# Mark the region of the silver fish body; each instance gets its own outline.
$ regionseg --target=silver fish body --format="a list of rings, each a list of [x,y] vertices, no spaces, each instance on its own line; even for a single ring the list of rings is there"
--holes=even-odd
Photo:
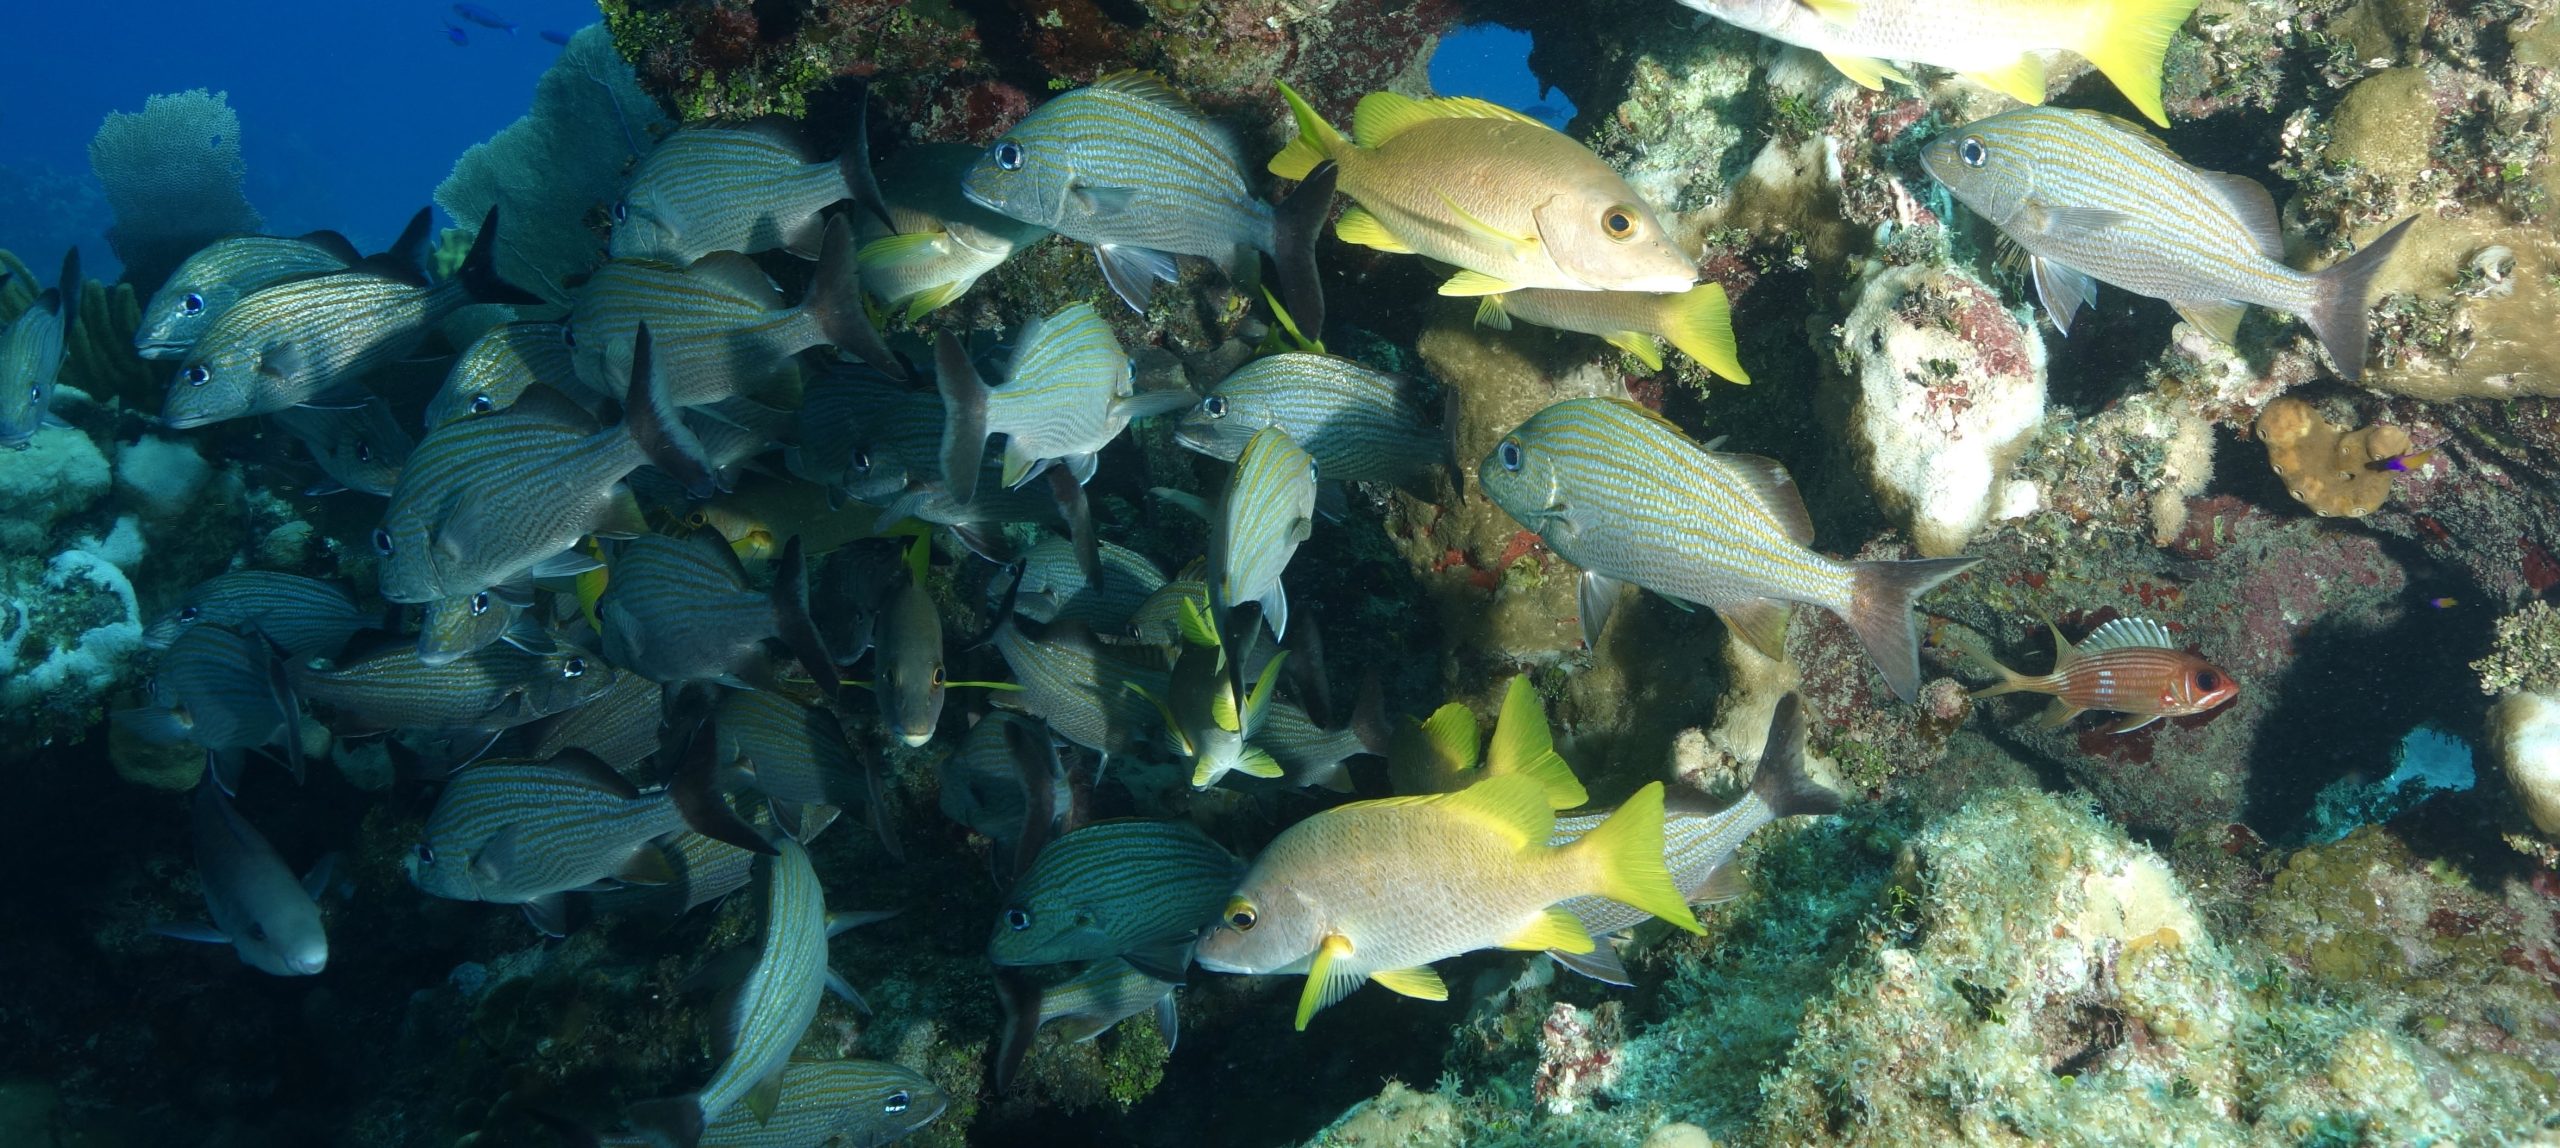
[[[639,162],[613,210],[612,256],[617,259],[653,259],[683,265],[715,252],[755,253],[779,249],[814,258],[822,243],[825,209],[848,197],[847,173],[837,161],[809,162],[792,130],[769,120],[737,126],[696,126],[679,129],[657,143]]]
[[[274,745],[293,747],[298,734],[298,715],[268,642],[258,635],[216,622],[188,627],[160,657],[147,686],[148,705],[115,712],[115,719],[131,733],[155,744],[191,743],[205,749],[213,760],[214,781],[226,789],[235,789],[243,751]],[[299,755],[291,759],[299,777]]]
[[[196,863],[212,927],[209,931],[166,929],[168,935],[232,944],[244,964],[274,976],[308,976],[323,972],[329,957],[323,918],[313,893],[293,874],[269,842],[235,810],[218,785],[200,782],[193,799],[190,826]]]
[[[448,899],[518,905],[593,886],[641,867],[664,868],[660,854],[641,855],[655,840],[685,829],[687,821],[670,790],[643,795],[626,780],[593,760],[574,755],[548,762],[483,761],[462,769],[449,783],[406,862],[412,882],[424,893]]]
[[[717,706],[718,759],[726,767],[744,772],[754,786],[771,800],[787,832],[806,842],[816,830],[801,830],[799,819],[813,806],[849,807],[863,799],[867,784],[847,737],[832,711],[764,690],[725,690]]]
[[[607,659],[622,669],[659,682],[712,681],[738,685],[767,680],[762,642],[776,633],[775,615],[767,596],[748,589],[736,555],[716,532],[705,530],[680,538],[654,534],[637,537],[619,547],[605,592],[596,604]]]
[[[191,627],[208,623],[253,630],[293,657],[334,656],[356,631],[372,627],[375,619],[360,611],[346,589],[335,583],[293,574],[256,570],[239,570],[219,575],[188,590],[177,605],[150,623],[143,634],[146,646],[166,649]]]
[[[1163,669],[1102,646],[1079,627],[1054,624],[1038,635],[1025,633],[1018,622],[1008,618],[999,623],[992,641],[1023,690],[998,697],[998,702],[1044,720],[1060,737],[1107,755],[1131,753],[1152,740],[1162,728],[1158,710],[1144,695],[1164,696],[1169,681]]]
[[[1410,400],[1410,381],[1371,369],[1352,360],[1322,354],[1286,353],[1255,359],[1229,375],[1181,417],[1174,436],[1181,445],[1214,458],[1234,462],[1258,430],[1278,426],[1314,459],[1318,478],[1329,481],[1398,481],[1446,465],[1448,447],[1445,437],[1428,429],[1422,409]]]
[[[968,199],[962,191],[962,181],[985,149],[961,143],[925,143],[900,150],[880,171],[879,182],[889,224],[866,214],[859,217],[860,257],[866,287],[892,307],[903,306],[910,321],[958,299],[980,278],[1019,251],[1049,234],[1045,228],[1006,216]]]
[[[782,1068],[772,1110],[762,1116],[748,1107],[735,1107],[703,1128],[695,1148],[884,1148],[931,1123],[948,1107],[949,1098],[942,1089],[910,1069],[890,1062],[866,1060],[792,1060]],[[599,1142],[619,1148],[640,1148],[656,1143],[643,1137],[607,1139]]]
[[[181,358],[222,314],[244,297],[288,279],[347,270],[362,257],[339,233],[326,231],[298,237],[248,235],[220,238],[187,258],[142,307],[134,341],[139,356],[149,360]]]
[[[1186,822],[1122,819],[1090,824],[1052,840],[1008,893],[991,934],[989,957],[999,966],[1035,965],[1122,957],[1140,971],[1164,980],[1181,981],[1194,937],[1217,917],[1243,868],[1237,859]]]
[[[903,578],[880,612],[875,648],[874,694],[878,701],[883,728],[903,744],[915,748],[929,743],[934,735],[946,699],[944,634],[940,610],[923,584],[911,578]]]
[[[1015,612],[1044,624],[1062,617],[1081,623],[1098,634],[1124,634],[1137,610],[1166,583],[1165,576],[1148,557],[1104,540],[1098,545],[1104,577],[1090,580],[1079,565],[1072,540],[1050,539],[1036,544],[1023,554]]]
[[[275,413],[275,420],[304,444],[329,481],[314,487],[313,493],[328,493],[345,490],[387,498],[416,443],[380,396],[368,395],[360,406],[349,408],[294,407]]]
[[[1274,634],[1285,637],[1289,611],[1281,575],[1299,547],[1311,534],[1317,490],[1317,463],[1284,429],[1274,426],[1256,431],[1239,454],[1212,532],[1210,565],[1215,602],[1224,610],[1245,602],[1259,602]]]
[[[421,662],[414,647],[396,647],[337,667],[318,669],[296,664],[288,677],[298,697],[334,706],[342,715],[364,725],[384,729],[493,732],[518,726],[588,703],[609,689],[617,675],[613,668],[564,643],[538,654],[501,641],[439,666]]]
[[[467,417],[492,413],[509,408],[527,388],[539,384],[574,399],[589,392],[582,383],[573,362],[567,326],[554,322],[521,322],[498,325],[481,334],[456,360],[446,379],[425,410],[425,426],[429,431]]]
[[[50,414],[52,399],[66,355],[70,333],[77,320],[82,283],[77,246],[67,252],[57,286],[41,293],[34,302],[0,330],[0,448],[25,449],[42,427],[60,422]]]

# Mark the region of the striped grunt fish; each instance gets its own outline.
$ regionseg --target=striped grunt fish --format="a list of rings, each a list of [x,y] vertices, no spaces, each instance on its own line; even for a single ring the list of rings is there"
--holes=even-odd
[[[113,720],[140,739],[157,745],[193,744],[206,750],[209,780],[227,792],[235,792],[246,763],[244,751],[280,745],[283,760],[299,783],[305,776],[295,692],[266,638],[219,622],[190,626],[160,657],[146,688],[148,705],[114,711]]]
[[[1222,612],[1245,602],[1259,602],[1275,636],[1286,637],[1288,606],[1281,575],[1299,547],[1311,534],[1317,485],[1315,460],[1282,429],[1274,425],[1255,432],[1238,455],[1212,529],[1209,566],[1215,606]]]
[[[1060,824],[1073,824],[1076,796],[1048,729],[1035,718],[996,709],[971,726],[960,747],[938,766],[939,804],[946,816],[994,842],[999,875],[1010,880],[1025,872]]]
[[[1002,612],[991,640],[1022,690],[996,694],[995,703],[1044,720],[1060,737],[1108,757],[1139,751],[1161,729],[1160,714],[1140,691],[1163,697],[1168,678],[1159,661],[1142,661],[1098,643],[1088,631],[1073,622],[1058,622],[1028,632],[1009,610]]]
[[[523,728],[521,756],[545,761],[573,748],[583,751],[618,771],[627,771],[660,750],[660,728],[665,719],[664,690],[657,684],[635,674],[615,674],[607,687],[588,702],[558,713]]]
[[[2058,728],[2087,709],[2129,715],[2109,732],[2128,733],[2162,718],[2203,713],[2226,703],[2238,694],[2239,683],[2209,662],[2182,649],[2164,625],[2147,618],[2119,617],[2099,626],[2075,647],[2049,622],[2056,650],[2054,668],[2045,675],[2024,675],[1993,662],[2001,680],[1970,692],[1974,699],[2015,692],[2046,693],[2054,698],[2039,720],[2049,728]]]
[[[834,819],[835,811],[851,806],[866,794],[865,764],[857,764],[854,751],[833,712],[822,706],[808,705],[770,690],[723,690],[715,709],[719,761],[724,769],[736,771],[767,797],[779,828],[806,843]]]
[[[1346,138],[1323,120],[1292,88],[1279,85],[1296,119],[1299,136],[1270,162],[1270,171],[1284,178],[1304,178],[1323,161],[1339,165],[1338,187],[1358,205],[1345,211],[1335,230],[1344,241],[1392,253],[1420,254],[1462,269],[1439,288],[1442,295],[1482,296],[1527,288],[1678,292],[1697,282],[1697,267],[1672,239],[1654,212],[1617,172],[1581,143],[1523,114],[1474,98],[1415,99],[1384,90],[1365,95],[1355,109],[1353,138]]]
[[[781,1085],[792,1054],[816,1015],[822,994],[831,990],[851,1001],[860,998],[828,965],[828,941],[840,932],[881,915],[827,912],[824,890],[804,848],[788,837],[776,843],[777,854],[769,863],[766,919],[762,949],[739,987],[725,1025],[727,1056],[698,1092],[634,1105],[628,1114],[632,1125],[649,1133],[652,1142],[690,1148],[705,1140],[707,1126],[743,1101],[760,1122],[768,1124],[779,1109]]]
[[[1134,614],[1167,580],[1148,557],[1105,540],[1099,543],[1099,557],[1105,575],[1098,579],[1088,578],[1079,564],[1072,541],[1050,538],[1031,547],[1022,557],[1014,609],[1025,617],[1044,623],[1063,617],[1083,624],[1098,634],[1123,634]]]
[[[65,425],[49,411],[69,340],[77,320],[82,283],[78,247],[66,251],[57,286],[46,290],[0,330],[0,448],[24,450],[43,427]]]
[[[1114,333],[1089,304],[1077,303],[1026,325],[1019,334],[1018,348],[1003,386],[985,385],[955,338],[946,333],[938,340],[937,379],[946,410],[940,456],[950,496],[965,503],[974,497],[976,473],[990,435],[1005,435],[1001,484],[1014,489],[1053,464],[1067,466],[1080,484],[1092,478],[1100,451],[1134,420],[1180,409],[1193,401],[1188,388],[1174,387],[1142,394],[1134,392],[1130,361]]]
[[[293,657],[334,656],[356,631],[373,627],[375,619],[360,611],[343,585],[294,574],[257,570],[242,570],[221,574],[188,590],[177,605],[150,623],[143,634],[146,646],[165,649],[190,628],[205,623],[252,629]]]
[[[1078,828],[1050,842],[1009,892],[994,924],[988,953],[999,967],[1053,964],[1121,957],[1138,971],[1165,981],[1182,982],[1194,939],[1218,914],[1243,867],[1236,858],[1188,822],[1126,818],[1098,822]]]
[[[1262,851],[1197,947],[1201,967],[1231,973],[1306,973],[1295,1022],[1301,1032],[1314,1013],[1371,979],[1405,996],[1446,1001],[1447,989],[1430,963],[1485,948],[1592,950],[1595,943],[1561,901],[1596,894],[1647,911],[1692,932],[1701,930],[1664,868],[1661,783],[1642,787],[1599,828],[1561,849],[1547,845],[1554,819],[1544,784],[1531,775],[1495,776],[1457,793],[1356,802],[1323,810],[1291,826]]]
[[[1674,882],[1691,905],[1718,903],[1740,895],[1743,888],[1741,871],[1730,863],[1742,844],[1761,827],[1785,817],[1834,813],[1841,807],[1841,795],[1812,780],[1804,771],[1805,722],[1799,697],[1790,692],[1775,706],[1761,757],[1747,792],[1731,802],[1715,808],[1693,793],[1679,792],[1666,798],[1664,835],[1666,864]],[[1598,944],[1586,954],[1551,949],[1550,954],[1559,964],[1604,982],[1624,986],[1633,983],[1604,938],[1650,919],[1649,915],[1604,898],[1586,897],[1568,900],[1561,906],[1575,915]],[[1606,819],[1606,811],[1558,816],[1548,844],[1562,846],[1592,831]]]
[[[502,641],[441,665],[427,665],[412,645],[401,645],[328,669],[296,663],[287,677],[296,696],[336,707],[342,718],[362,728],[494,733],[586,704],[610,689],[618,673],[567,643],[550,643],[536,653]]]
[[[2041,105],[2048,94],[2043,52],[2061,49],[2077,52],[2097,67],[2135,107],[2160,126],[2169,126],[2160,98],[2165,54],[2173,37],[2197,5],[2194,0],[1680,0],[1684,4],[1734,25],[1824,55],[1844,76],[1869,89],[1882,90],[1886,79],[1916,84],[1894,64],[1911,63],[1941,68],[2030,105]]]
[[[1256,433],[1266,427],[1279,427],[1314,459],[1318,478],[1327,481],[1398,481],[1447,464],[1450,451],[1445,435],[1428,429],[1422,406],[1411,400],[1412,382],[1337,356],[1291,352],[1254,359],[1227,376],[1185,413],[1176,428],[1175,440],[1187,448],[1226,461],[1236,460]]]
[[[194,856],[211,925],[161,925],[152,930],[172,938],[232,945],[243,963],[274,976],[304,976],[320,974],[328,962],[328,943],[317,897],[331,870],[325,858],[303,879],[297,879],[268,841],[232,805],[218,785],[198,783],[191,805],[190,829]]]
[[[293,407],[270,416],[303,444],[326,479],[304,491],[308,496],[350,491],[387,498],[416,443],[380,396],[368,394],[360,404],[350,407]]]
[[[499,237],[496,207],[492,207],[463,263],[452,278],[431,285],[415,265],[394,254],[367,259],[344,271],[283,281],[246,296],[222,314],[180,360],[160,417],[167,428],[183,429],[310,404],[337,405],[360,378],[410,354],[445,317],[467,303],[537,304],[543,301],[498,277],[494,260]]]
[[[362,255],[336,231],[319,231],[298,237],[246,235],[218,239],[187,258],[142,306],[134,340],[137,353],[147,361],[182,357],[224,312],[248,295],[289,279],[344,271],[361,261]]]
[[[1172,647],[1181,641],[1181,616],[1186,602],[1203,612],[1209,608],[1210,592],[1208,582],[1199,576],[1201,564],[1196,561],[1184,577],[1166,582],[1143,601],[1129,619],[1127,635],[1139,644],[1158,647]]]
[[[1922,165],[1956,197],[2026,251],[2037,294],[2057,329],[2067,336],[2074,312],[2094,300],[2095,280],[2168,302],[2190,323],[2228,343],[2250,304],[2298,316],[2311,326],[2341,379],[2359,380],[2367,351],[2371,285],[2416,217],[2406,218],[2342,262],[2314,274],[2285,266],[2278,212],[2268,191],[2253,179],[2191,167],[2139,126],[2100,113],[2056,108],[2027,108],[1980,120],[1931,141],[1921,153]]]
[[[617,259],[651,259],[682,265],[716,252],[756,253],[784,248],[805,258],[816,256],[823,244],[825,209],[849,197],[857,159],[849,152],[840,160],[810,162],[797,132],[785,121],[761,120],[733,126],[693,126],[679,129],[657,143],[635,167],[620,199],[614,204],[610,254]]]
[[[574,574],[596,566],[593,557],[573,548],[586,536],[634,537],[648,530],[623,479],[645,462],[709,486],[705,465],[683,453],[690,438],[667,399],[645,327],[632,366],[642,377],[621,426],[597,429],[583,412],[547,389],[528,392],[505,412],[450,424],[431,432],[412,454],[371,541],[381,563],[379,590],[391,602],[422,602],[461,596],[531,577]]]
[[[1144,311],[1156,283],[1176,279],[1175,254],[1203,257],[1228,266],[1240,282],[1250,277],[1250,250],[1270,254],[1277,266],[1283,302],[1309,333],[1323,329],[1323,305],[1313,245],[1332,199],[1330,180],[1310,180],[1276,212],[1248,187],[1244,159],[1233,138],[1153,73],[1119,72],[1044,103],[986,150],[962,183],[968,199],[998,212],[1093,246],[1110,288],[1134,310]]]
[[[1045,228],[1014,219],[972,201],[961,190],[963,179],[986,149],[961,143],[927,143],[900,150],[880,169],[879,188],[888,223],[866,215],[859,219],[860,258],[865,286],[891,307],[902,306],[910,323],[962,296],[983,275],[1001,265],[1016,252],[1050,234]]]
[[[946,1110],[950,1098],[940,1087],[905,1066],[876,1060],[791,1060],[781,1068],[770,1111],[761,1116],[749,1107],[735,1107],[703,1128],[697,1148],[882,1148],[930,1124]],[[647,1148],[659,1143],[645,1137],[617,1137],[593,1141],[614,1148]]]
[[[1383,755],[1386,748],[1371,732],[1377,722],[1375,713],[1356,711],[1351,726],[1341,729],[1326,729],[1319,726],[1304,707],[1282,698],[1270,702],[1253,746],[1266,752],[1280,765],[1282,779],[1291,786],[1317,786],[1345,794],[1354,788],[1346,767],[1350,758],[1362,755]],[[1374,693],[1363,697],[1363,707],[1374,709]]]
[[[990,1076],[997,1092],[1008,1090],[1039,1031],[1057,1023],[1060,1036],[1071,1044],[1090,1041],[1132,1016],[1151,1011],[1168,1051],[1177,1046],[1179,1034],[1176,983],[1152,977],[1117,959],[1097,962],[1065,981],[1044,986],[1023,973],[999,969],[996,980],[1005,1018]]]
[[[1476,314],[1478,324],[1506,331],[1514,318],[1537,326],[1598,336],[1641,361],[1650,370],[1659,371],[1664,363],[1654,337],[1662,337],[1701,366],[1723,378],[1747,385],[1751,380],[1738,361],[1727,296],[1722,284],[1707,282],[1673,294],[1606,291],[1599,292],[1528,289],[1483,297]]]
[[[824,345],[850,352],[895,377],[904,377],[904,368],[888,351],[865,311],[849,225],[831,220],[811,285],[799,306],[785,308],[775,283],[749,259],[733,252],[715,252],[685,266],[651,260],[616,259],[598,270],[577,294],[566,324],[576,371],[591,391],[623,395],[635,332],[644,324],[655,332],[676,406],[698,406],[757,389],[801,351]]]
[[[1586,397],[1549,405],[1500,441],[1479,466],[1479,481],[1493,501],[1583,572],[1579,607],[1585,640],[1595,647],[1623,583],[1715,610],[1731,630],[1765,656],[1782,661],[1791,602],[1817,605],[1839,616],[1857,633],[1896,696],[1909,701],[1920,687],[1912,599],[1972,565],[1976,559],[1846,562],[1812,551],[1813,525],[1791,476],[1774,460],[1758,456],[1706,451],[1658,414],[1629,401]]]
[[[574,400],[589,394],[576,373],[566,327],[556,322],[518,322],[492,327],[477,339],[457,358],[444,383],[425,409],[425,427],[429,431],[464,418],[507,409],[528,388],[538,383]]]
[[[752,690],[780,686],[781,668],[766,642],[813,633],[806,619],[806,587],[798,570],[779,570],[770,591],[751,590],[737,554],[715,530],[696,530],[681,538],[649,533],[621,544],[613,556],[607,588],[596,604],[606,658],[619,668],[662,683],[709,681]],[[832,660],[814,653],[805,657],[807,673],[832,681]]]
[[[517,633],[517,641],[538,650],[543,639],[537,630],[527,637],[518,622],[533,599],[529,584],[511,584],[424,604],[417,650],[418,659],[427,666],[440,666]]]

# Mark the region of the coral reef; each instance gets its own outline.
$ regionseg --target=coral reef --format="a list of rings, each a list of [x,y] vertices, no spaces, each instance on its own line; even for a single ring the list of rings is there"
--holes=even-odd
[[[2395,471],[2390,465],[2412,452],[2408,432],[2385,423],[2350,429],[2332,423],[2307,401],[2288,397],[2266,404],[2254,425],[2259,439],[2266,447],[2270,465],[2285,482],[2290,496],[2319,515],[2335,517],[2365,517],[2378,509],[2389,496]]]
[[[198,90],[149,97],[140,113],[110,112],[89,145],[90,163],[117,217],[108,238],[125,267],[125,281],[144,293],[156,288],[188,255],[220,235],[256,231],[263,220],[240,192],[245,169],[240,159],[239,122],[224,93]]]
[[[2497,758],[2518,803],[2533,824],[2545,834],[2560,838],[2560,698],[2545,692],[2527,690],[2502,698],[2489,712],[2489,748]]]

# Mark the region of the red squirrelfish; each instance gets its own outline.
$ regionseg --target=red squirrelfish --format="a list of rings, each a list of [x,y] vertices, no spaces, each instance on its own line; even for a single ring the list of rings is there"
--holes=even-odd
[[[2125,617],[2104,623],[2075,648],[2050,622],[2057,653],[2053,671],[2041,676],[2024,675],[1992,663],[2003,680],[1971,692],[1975,699],[2015,692],[2043,693],[2055,697],[2040,719],[2049,727],[2059,727],[2083,711],[2094,710],[2130,715],[2109,732],[2129,733],[2163,717],[2202,713],[2225,703],[2238,693],[2238,683],[2214,665],[2179,648],[2164,624],[2149,619]]]

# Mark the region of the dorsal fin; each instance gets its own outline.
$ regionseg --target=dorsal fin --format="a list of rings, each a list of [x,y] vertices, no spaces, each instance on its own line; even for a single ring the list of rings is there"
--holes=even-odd
[[[707,254],[686,269],[688,276],[715,285],[751,305],[768,310],[781,309],[782,296],[769,276],[749,258],[738,253],[722,251]]]
[[[1768,457],[1747,454],[1717,453],[1716,460],[1729,466],[1736,477],[1750,492],[1757,503],[1768,511],[1796,544],[1810,547],[1815,537],[1814,527],[1800,490],[1782,463]]]
[[[2258,182],[2243,175],[2199,170],[2195,174],[2231,209],[2250,234],[2260,254],[2271,260],[2282,262],[2283,246],[2278,210],[2268,190]]]
[[[2151,619],[2132,617],[2120,617],[2104,624],[2084,638],[2075,648],[2083,657],[2103,650],[2133,648],[2179,649],[2178,644],[2164,624]]]
[[[1090,90],[1111,93],[1154,104],[1186,116],[1197,117],[1201,114],[1192,102],[1171,88],[1158,74],[1151,71],[1131,70],[1115,73],[1102,77],[1089,86]]]
[[[350,266],[359,262],[364,256],[338,231],[325,229],[312,232],[296,237],[298,241],[315,248],[332,258]]]
[[[1555,749],[1545,712],[1526,674],[1514,676],[1509,686],[1485,760],[1486,771],[1494,775],[1521,773],[1537,777],[1547,789],[1551,808],[1570,809],[1589,803],[1588,793]]]
[[[598,791],[628,800],[638,797],[638,790],[631,782],[586,750],[573,748],[563,750],[546,764],[575,779],[581,784]]]
[[[747,120],[724,123],[708,130],[724,130],[765,141],[795,156],[803,162],[814,162],[815,154],[805,133],[797,122],[778,116],[763,116]]]
[[[1463,704],[1449,703],[1436,710],[1420,727],[1439,764],[1452,771],[1473,769],[1478,763],[1479,728],[1472,712]]]
[[[1554,815],[1548,800],[1548,788],[1540,778],[1525,773],[1489,777],[1454,792],[1399,796],[1349,803],[1329,812],[1438,805],[1451,817],[1492,830],[1515,847],[1546,843],[1552,835]]]
[[[1354,111],[1354,137],[1359,146],[1372,149],[1426,121],[1455,118],[1507,121],[1545,128],[1539,120],[1479,99],[1460,97],[1420,100],[1389,91],[1377,91],[1363,97]]]

